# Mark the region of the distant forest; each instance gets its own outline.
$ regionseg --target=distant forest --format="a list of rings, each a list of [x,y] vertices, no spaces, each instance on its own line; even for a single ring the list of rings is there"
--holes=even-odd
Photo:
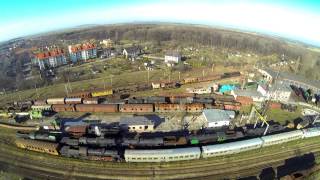
[[[35,47],[58,45],[92,39],[101,40],[106,38],[110,38],[116,42],[123,40],[133,40],[141,42],[154,42],[156,45],[165,42],[171,41],[184,46],[209,46],[219,48],[234,50],[242,52],[250,52],[265,55],[278,55],[279,57],[283,54],[290,59],[296,60],[300,59],[299,69],[298,73],[312,79],[320,79],[320,52],[309,50],[308,46],[293,42],[289,42],[279,38],[252,33],[242,32],[198,26],[178,24],[123,24],[121,25],[114,25],[100,26],[67,30],[63,32],[57,32],[30,38],[26,38],[19,51],[14,52],[9,59],[14,62],[0,62],[5,64],[0,67],[1,74],[0,87],[4,87],[8,88],[12,87],[16,84],[22,84],[21,76],[16,75],[14,81],[12,77],[7,77],[8,74],[2,73],[6,71],[6,65],[15,67],[16,72],[19,72],[19,66],[30,57],[30,52],[23,51],[23,49],[29,49]]]

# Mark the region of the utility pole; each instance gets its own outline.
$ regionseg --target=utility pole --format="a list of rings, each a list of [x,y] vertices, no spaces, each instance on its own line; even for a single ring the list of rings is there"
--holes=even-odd
[[[204,73],[205,74],[203,69],[202,74],[203,78],[204,77]]]
[[[179,82],[180,80],[180,71],[179,73]]]
[[[150,75],[149,74],[149,70],[147,70],[147,82],[149,85],[149,81]]]
[[[106,89],[106,85],[105,78],[103,78],[104,89]]]
[[[68,88],[66,84],[64,84],[65,88],[65,90],[68,97],[69,95]]]
[[[113,85],[113,79],[112,81],[113,75],[111,75],[111,88]]]
[[[35,83],[35,88],[37,97],[39,98],[38,90],[36,85]]]

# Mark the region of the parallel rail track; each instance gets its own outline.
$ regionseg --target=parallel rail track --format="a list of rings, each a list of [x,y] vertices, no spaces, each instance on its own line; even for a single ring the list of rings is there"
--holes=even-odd
[[[241,158],[235,159],[231,156],[226,156],[224,161],[219,158],[204,159],[192,161],[181,161],[174,166],[170,163],[150,164],[138,164],[134,163],[118,164],[113,165],[108,163],[101,163],[85,161],[76,162],[70,159],[70,163],[65,164],[65,158],[55,157],[54,160],[46,159],[55,156],[41,156],[37,153],[30,153],[32,156],[25,156],[25,154],[30,152],[18,149],[5,142],[1,142],[0,155],[0,161],[3,169],[14,170],[21,170],[22,175],[33,177],[51,179],[126,179],[186,179],[198,178],[205,179],[215,179],[232,178],[256,175],[263,169],[271,166],[275,167],[283,164],[284,160],[305,153],[313,152],[315,153],[320,152],[320,144],[313,142],[304,143],[303,141],[299,141],[294,149],[283,148],[279,148],[279,150],[269,154],[264,153],[258,154],[253,157],[250,153],[244,154]]]

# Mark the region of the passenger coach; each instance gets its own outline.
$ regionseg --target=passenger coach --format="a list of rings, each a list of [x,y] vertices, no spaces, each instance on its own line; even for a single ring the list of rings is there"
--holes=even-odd
[[[184,148],[168,149],[148,150],[131,150],[129,149],[125,150],[125,154],[124,154],[126,162],[166,162],[175,161],[188,160],[199,159],[201,154],[200,148],[198,147],[192,147],[190,148]]]

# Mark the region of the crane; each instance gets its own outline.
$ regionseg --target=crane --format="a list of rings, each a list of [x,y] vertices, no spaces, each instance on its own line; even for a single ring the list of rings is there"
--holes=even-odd
[[[249,118],[250,122],[252,118],[256,115],[257,115],[258,119],[257,117],[254,127],[255,129],[256,127],[259,119],[260,121],[261,119],[262,123],[261,127],[263,127],[265,123],[267,126],[263,134],[263,135],[267,135],[266,134],[269,127],[269,124],[266,119],[266,116],[261,114],[253,104],[252,107]]]

